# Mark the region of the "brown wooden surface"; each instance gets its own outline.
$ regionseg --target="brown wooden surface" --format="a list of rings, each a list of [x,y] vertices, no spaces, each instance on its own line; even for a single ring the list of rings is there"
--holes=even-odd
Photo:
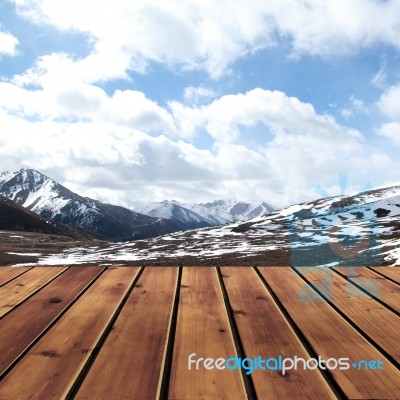
[[[230,303],[234,311],[234,316],[244,348],[246,355],[251,358],[261,356],[265,359],[278,356],[291,357],[297,356],[307,359],[311,357],[307,352],[259,278],[251,267],[235,268],[222,268],[223,279],[225,283]],[[301,400],[322,398],[327,399],[337,399],[318,370],[306,371],[300,369],[290,371],[284,376],[278,371],[267,371],[259,370],[252,373],[252,377],[258,397],[264,399],[297,399]]]
[[[400,348],[399,344],[400,332],[400,318],[390,310],[383,306],[349,283],[343,278],[337,274],[329,270],[325,270],[325,277],[327,285],[321,285],[321,268],[314,268],[299,268],[297,269],[308,281],[317,286],[323,295],[328,296],[331,294],[331,302],[341,311],[374,341],[399,362],[400,362]]]
[[[54,267],[37,267],[28,271],[0,288],[0,317],[2,317],[23,301],[48,283],[60,274],[64,272],[66,268]]]
[[[397,284],[366,268],[333,268],[349,280],[353,282],[372,296],[377,298],[397,312],[400,313],[400,304],[399,299],[400,289],[400,285]]]
[[[400,371],[380,353],[376,348],[354,329],[326,302],[312,291],[306,283],[289,268],[281,267],[262,267],[260,271],[291,317],[307,338],[314,351],[326,359],[332,357],[337,359],[348,357],[352,363],[361,359],[372,360],[383,360],[384,370],[360,370],[353,368],[346,370],[334,370],[330,371],[335,380],[349,399],[399,399],[400,387]]]
[[[117,321],[109,335],[76,396],[77,399],[153,399],[157,398],[171,319],[178,274],[178,269],[173,267],[167,268],[146,268],[132,292]]]
[[[23,358],[4,379],[0,388],[0,399],[36,398],[41,399],[62,399],[66,395],[78,376],[83,365],[93,351],[96,344],[137,274],[139,268],[113,268],[105,271],[101,276],[56,324]]]
[[[98,267],[75,267],[68,270],[56,278],[52,284],[45,287],[15,310],[4,317],[0,322],[0,359],[0,376],[46,328],[50,325],[52,321],[70,305],[81,292],[103,269]]]
[[[27,271],[33,267],[16,267],[12,268],[8,267],[0,267],[0,286],[2,286],[7,282],[12,279],[22,274]]]
[[[196,352],[196,358],[202,358],[212,357],[216,359],[221,357],[228,358],[236,356],[237,352],[235,348],[221,289],[219,283],[216,269],[209,267],[192,267],[183,269],[179,307],[172,366],[169,399],[179,400],[196,399],[235,399],[242,400],[246,398],[244,386],[241,374],[237,371],[220,370],[188,369],[188,356]]]
[[[216,267],[183,267],[181,276],[176,267],[72,267],[68,269],[61,267],[34,268],[13,279],[0,288],[0,295],[9,312],[0,319],[0,384],[0,400],[51,399],[92,399],[96,400],[145,399],[246,399],[248,394],[253,400],[290,399],[400,399],[399,350],[400,329],[397,309],[400,299],[397,284],[366,268],[358,269],[359,278],[372,279],[362,292],[335,271],[324,269],[300,269],[301,276],[288,267],[267,267],[255,269],[250,267],[222,267],[220,276]],[[188,370],[188,356],[196,352],[196,358],[263,357],[348,357],[351,362],[363,360],[382,360],[385,370],[350,369],[341,371],[291,370],[283,377],[280,371],[256,371],[244,378],[241,371],[196,369]],[[385,288],[381,297],[360,297],[367,290],[373,291],[375,281]],[[0,277],[13,276],[15,268],[0,267]],[[400,269],[389,267],[388,277],[394,278]],[[323,300],[311,287],[321,291],[330,301]]]
[[[371,267],[371,269],[385,276],[390,278],[400,284],[400,267]]]

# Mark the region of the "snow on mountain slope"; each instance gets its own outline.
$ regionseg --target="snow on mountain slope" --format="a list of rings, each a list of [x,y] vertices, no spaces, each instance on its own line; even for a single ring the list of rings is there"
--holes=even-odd
[[[70,200],[59,196],[62,191],[56,182],[34,170],[22,170],[12,173],[7,172],[0,175],[0,189],[1,193],[22,206],[36,213],[40,214],[45,209],[48,214],[49,218],[53,218]]]
[[[246,220],[267,214],[274,211],[276,209],[267,203],[234,201],[235,200],[218,200],[213,202],[196,204],[184,204],[173,200],[171,201],[165,201],[151,204],[139,210],[142,213],[154,217],[171,219],[184,229],[191,229],[195,228],[216,226],[238,221]]]
[[[355,196],[339,196],[291,206],[264,216],[260,216],[244,222],[237,222],[222,226],[174,233],[153,239],[115,245],[94,251],[83,248],[78,248],[63,255],[41,259],[40,264],[64,263],[107,262],[148,264],[225,265],[283,265],[306,266],[341,266],[400,265],[400,186],[368,191]]]
[[[171,221],[147,216],[121,207],[103,203],[99,201],[80,196],[39,172],[29,169],[22,169],[13,173],[6,172],[0,175],[0,193],[17,203],[43,217],[95,233],[107,239],[117,241],[140,239],[156,236],[177,231],[179,227]]]
[[[209,215],[210,213],[214,215],[219,216],[229,222],[234,222],[246,220],[270,213],[276,210],[276,208],[269,204],[264,202],[257,202],[255,201],[249,202],[230,200],[217,200],[212,202],[189,205],[188,207],[202,215]]]
[[[187,208],[178,202],[174,201],[165,201],[157,203],[153,203],[139,210],[142,213],[153,217],[169,219],[178,225],[182,230],[206,227],[215,225],[214,221],[208,218],[206,218]]]
[[[12,231],[31,232],[65,236],[76,239],[90,240],[95,239],[92,235],[87,232],[59,223],[45,219],[30,211],[11,200],[5,197],[0,195],[0,230]]]

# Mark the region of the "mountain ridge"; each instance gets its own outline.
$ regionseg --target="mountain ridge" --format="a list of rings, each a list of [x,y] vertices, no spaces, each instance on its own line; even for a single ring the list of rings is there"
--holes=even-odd
[[[105,239],[115,241],[124,241],[148,238],[176,231],[180,229],[171,221],[151,217],[132,211],[120,206],[116,206],[78,195],[40,172],[30,169],[22,169],[13,173],[5,172],[0,175],[0,193],[31,211],[43,217],[88,231],[100,236]]]
[[[230,200],[216,200],[211,202],[195,204],[183,203],[173,200],[153,203],[136,211],[120,206],[105,203],[86,197],[81,196],[38,171],[31,169],[21,169],[14,172],[6,171],[0,174],[0,193],[19,204],[42,217],[85,230],[108,240],[117,241],[125,241],[149,238],[182,230],[194,229],[226,224],[259,216],[275,210],[273,206],[265,202],[249,202]]]
[[[4,196],[0,195],[0,230],[43,233],[48,234],[62,235],[76,239],[82,239],[89,240],[98,238],[88,232],[46,219],[30,211]]]
[[[101,260],[112,263],[117,261],[129,265],[141,265],[145,263],[151,265],[234,265],[315,266],[333,267],[344,266],[349,267],[387,265],[400,266],[400,186],[395,186],[371,190],[355,195],[329,197],[287,207],[267,215],[218,227],[204,228],[183,232],[177,232],[158,238],[127,243],[99,250],[75,251],[42,259],[40,262],[45,264],[64,263],[89,263]]]
[[[249,202],[233,200],[216,200],[206,203],[182,203],[175,200],[163,200],[165,201],[153,203],[139,209],[140,212],[154,217],[173,219],[178,224],[186,229],[191,229],[216,226],[249,219],[267,214],[277,209],[268,203],[255,201]]]

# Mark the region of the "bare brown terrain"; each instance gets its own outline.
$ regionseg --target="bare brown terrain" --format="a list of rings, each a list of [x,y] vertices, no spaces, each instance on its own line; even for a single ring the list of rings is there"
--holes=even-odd
[[[67,236],[32,232],[10,231],[0,231],[0,266],[21,265],[36,263],[45,256],[56,255],[73,249],[80,248],[83,254],[90,253],[94,249],[98,251],[104,249],[107,253],[112,252],[111,243],[97,239],[87,240],[77,240]],[[290,265],[290,252],[286,247],[275,250],[268,250],[260,254],[250,254],[246,256],[234,252],[214,257],[203,258],[196,255],[190,256],[186,255],[182,256],[162,257],[136,261],[120,259],[119,260],[105,259],[104,264],[144,266],[142,265],[164,265],[168,266],[181,265],[241,265],[245,264],[252,265]],[[145,250],[151,252],[152,241],[135,241],[135,251]],[[208,243],[199,240],[197,244],[199,251],[207,250]],[[166,254],[174,252],[176,246],[172,243],[164,248]],[[93,262],[85,261],[84,265],[94,265],[99,263]],[[191,238],[188,236],[188,244]],[[66,259],[65,265],[69,264]]]
[[[79,245],[90,247],[96,245],[104,245],[108,242],[97,240],[77,240],[67,236],[32,232],[10,231],[0,231],[0,266],[30,263],[34,263],[38,262],[39,258],[38,254],[44,255],[55,254]],[[16,254],[9,254],[11,253],[18,253]]]

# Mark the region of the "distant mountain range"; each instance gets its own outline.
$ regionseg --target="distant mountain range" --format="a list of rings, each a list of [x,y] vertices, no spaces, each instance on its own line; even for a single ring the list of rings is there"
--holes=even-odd
[[[170,219],[180,226],[183,230],[197,228],[208,227],[246,220],[264,215],[275,211],[275,208],[269,204],[264,202],[249,202],[229,200],[219,200],[207,203],[191,204],[182,203],[174,201],[165,201],[151,204],[139,210],[142,213],[154,217]]]
[[[0,193],[18,204],[47,219],[82,229],[108,240],[117,241],[124,241],[148,238],[177,231],[179,227],[170,220],[151,217],[121,207],[103,203],[77,194],[37,171],[29,169],[22,169],[13,173],[4,172],[0,176]]]
[[[269,203],[248,202],[228,200],[220,200],[208,203],[198,204],[184,204],[174,201],[165,201],[151,204],[136,212],[123,207],[103,203],[96,200],[78,195],[40,172],[30,169],[22,169],[13,173],[7,172],[0,173],[0,194],[46,219],[58,222],[90,232],[101,238],[114,241],[125,241],[150,238],[182,230],[214,226],[248,219],[267,214],[275,210]]]
[[[241,221],[221,226],[173,233],[156,239],[131,242],[105,247],[101,249],[72,250],[61,255],[56,255],[41,260],[42,263],[83,263],[96,261],[126,263],[130,265],[154,264],[159,265],[282,265],[305,266],[355,266],[400,265],[400,185],[363,192],[358,195],[330,197],[287,207],[275,212],[246,221]]]

